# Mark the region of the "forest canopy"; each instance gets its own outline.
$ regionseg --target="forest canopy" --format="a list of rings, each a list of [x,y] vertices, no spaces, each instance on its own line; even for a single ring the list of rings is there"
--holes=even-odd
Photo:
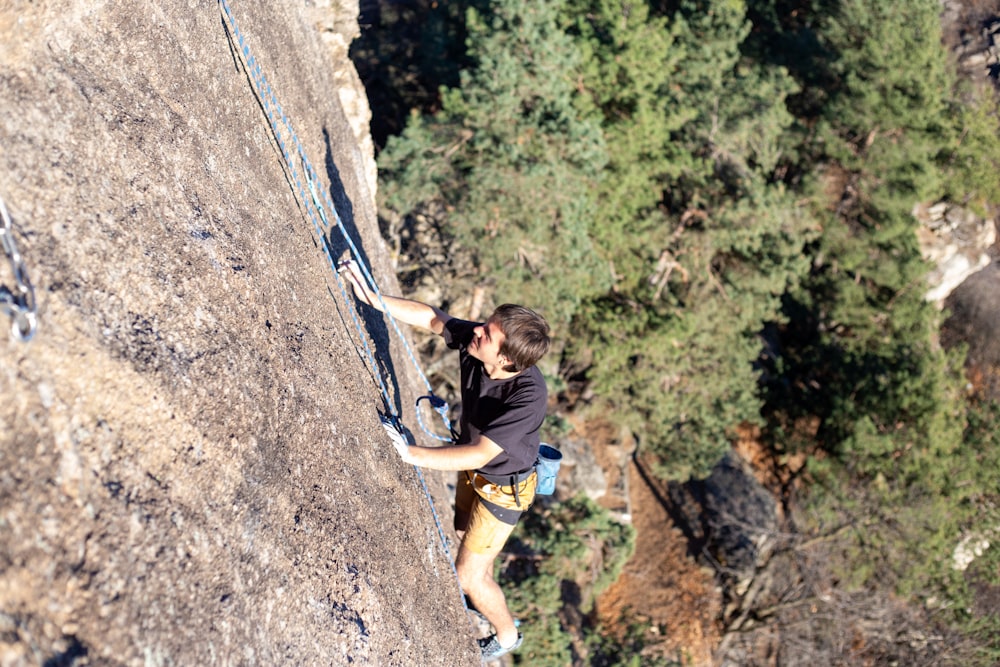
[[[611,417],[634,434],[642,450],[656,456],[662,477],[679,480],[707,475],[743,425],[756,425],[774,456],[808,455],[815,530],[850,515],[894,516],[891,534],[860,527],[852,562],[880,561],[878,570],[855,567],[860,586],[887,572],[895,589],[923,600],[968,593],[945,564],[948,550],[971,525],[998,520],[996,486],[974,471],[997,458],[995,438],[981,427],[992,402],[966,395],[962,349],[946,350],[938,343],[942,314],[924,298],[929,267],[919,252],[914,205],[941,201],[986,212],[1000,202],[1000,149],[995,96],[971,89],[959,76],[943,42],[939,0],[680,0],[652,2],[601,0],[479,0],[470,3],[384,4],[354,54],[370,90],[380,173],[379,202],[384,229],[400,249],[403,284],[433,281],[451,303],[479,287],[492,299],[524,302],[546,314],[559,336],[559,363],[551,378],[558,387],[585,381],[590,409]],[[431,229],[444,251],[431,257],[421,249],[415,228]]]

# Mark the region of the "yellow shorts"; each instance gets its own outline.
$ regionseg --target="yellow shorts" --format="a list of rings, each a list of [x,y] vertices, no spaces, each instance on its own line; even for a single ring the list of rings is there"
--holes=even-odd
[[[537,477],[534,473],[517,485],[518,497],[516,502],[510,486],[499,487],[485,483],[481,477],[476,477],[475,484],[472,479],[473,473],[459,472],[456,485],[455,529],[465,532],[462,543],[469,550],[478,554],[498,553],[512,532],[521,513],[529,507],[534,500]]]

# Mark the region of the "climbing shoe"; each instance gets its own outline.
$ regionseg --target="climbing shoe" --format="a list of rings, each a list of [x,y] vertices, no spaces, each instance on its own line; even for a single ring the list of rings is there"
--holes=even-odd
[[[506,648],[502,647],[495,634],[489,636],[478,640],[481,652],[481,656],[484,661],[488,661],[497,659],[511,652],[516,650],[521,646],[523,639],[522,635],[519,631],[517,639],[513,646]]]

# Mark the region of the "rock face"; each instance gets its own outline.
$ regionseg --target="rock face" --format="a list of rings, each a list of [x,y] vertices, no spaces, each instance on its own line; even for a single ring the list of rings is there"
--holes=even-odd
[[[300,186],[302,164],[294,149],[290,168],[281,155],[290,135],[276,139],[252,85],[255,73],[227,26],[221,3],[172,0],[150,4],[12,1],[0,9],[0,188],[38,305],[38,331],[27,345],[8,337],[5,317],[0,342],[0,665],[186,665],[479,664],[446,546],[415,470],[400,463],[380,432],[377,413],[388,401],[412,426],[415,389],[400,343],[370,311],[359,312],[341,288],[322,247],[339,257],[348,247],[341,229],[316,231]],[[388,292],[396,289],[375,220],[370,157],[342,109],[342,99],[362,99],[346,54],[333,63],[324,40],[350,42],[356,7],[234,2],[230,6],[249,49],[341,217],[344,229]],[[444,479],[426,478],[443,524],[451,523]],[[15,278],[0,254],[0,285],[10,288]]]
[[[608,488],[606,477],[591,448],[584,439],[567,437],[556,444],[563,456],[557,481],[560,491],[566,498],[578,493],[583,493],[593,501],[606,495]]]

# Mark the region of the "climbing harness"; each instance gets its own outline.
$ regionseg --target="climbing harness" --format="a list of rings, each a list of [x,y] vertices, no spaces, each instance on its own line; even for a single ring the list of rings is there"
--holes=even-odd
[[[523,470],[507,474],[493,475],[476,471],[466,471],[466,475],[471,483],[484,497],[488,501],[495,501],[494,494],[498,497],[502,494],[513,498],[515,509],[523,509],[520,497],[520,493],[524,491],[526,484],[536,473],[536,468],[532,466]]]
[[[389,314],[383,296],[365,263],[360,260],[362,256],[344,225],[327,189],[319,187],[320,178],[308,159],[304,149],[236,22],[228,0],[218,0],[228,36],[238,44],[241,62],[252,83],[253,90],[268,120],[269,126],[283,159],[283,166],[297,202],[305,211],[311,220],[323,251],[335,276],[341,295],[348,307],[371,370],[377,382],[388,414],[381,416],[383,423],[389,422],[402,433],[402,419],[392,400],[363,326],[334,260],[327,234],[332,229],[326,210],[331,211],[337,228],[369,285],[378,298],[382,308],[429,393],[416,401],[416,413],[421,426],[430,436],[440,440],[450,441],[451,437],[438,436],[425,426],[420,416],[420,399],[429,398],[432,406],[442,417],[450,433],[454,432],[447,415],[447,403],[434,395],[429,381],[421,369],[414,353],[394,318]],[[458,577],[441,521],[425,479],[419,467],[414,467],[430,508],[442,548],[457,582]],[[296,155],[293,159],[292,147]]]
[[[12,319],[11,333],[14,339],[20,342],[29,342],[37,330],[37,305],[35,299],[34,290],[28,277],[26,269],[13,235],[12,223],[3,198],[0,196],[0,215],[2,222],[0,229],[0,242],[9,261],[13,273],[15,285],[13,291],[5,285],[0,285],[0,311]]]

